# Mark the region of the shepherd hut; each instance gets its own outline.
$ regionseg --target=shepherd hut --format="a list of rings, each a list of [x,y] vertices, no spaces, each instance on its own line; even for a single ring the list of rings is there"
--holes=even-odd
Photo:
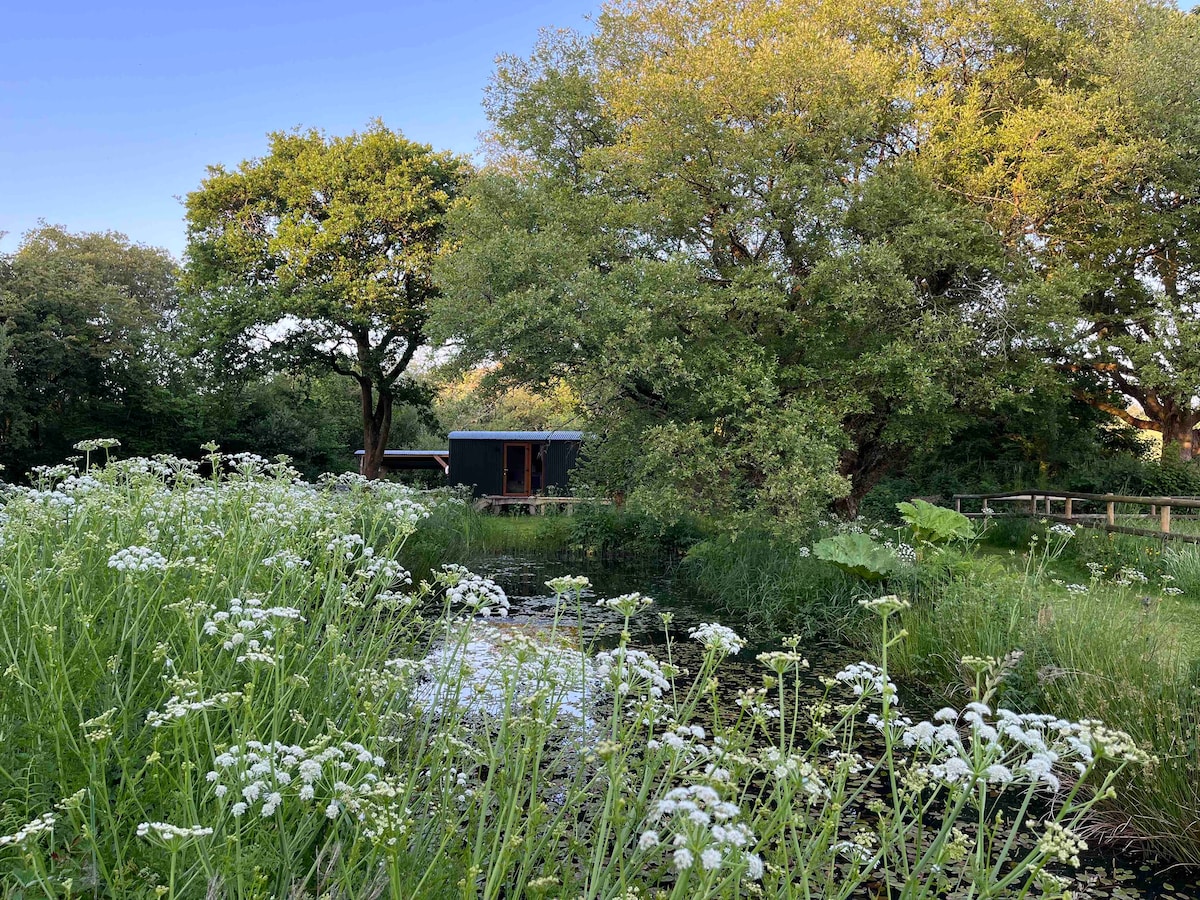
[[[476,497],[570,496],[570,473],[576,464],[583,433],[579,431],[454,431],[449,434],[448,450],[422,450],[386,451],[382,466],[391,470],[442,468],[449,484],[470,486]]]

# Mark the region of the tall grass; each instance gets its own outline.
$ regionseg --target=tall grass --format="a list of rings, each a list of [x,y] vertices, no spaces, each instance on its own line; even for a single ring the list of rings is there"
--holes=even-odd
[[[445,562],[468,559],[482,554],[502,552],[537,553],[553,553],[567,548],[572,544],[573,524],[569,516],[560,514],[533,515],[498,515],[475,510],[461,494],[454,492],[432,491],[422,495],[429,498],[445,497],[448,502],[432,502],[430,514],[423,527],[410,537],[405,546],[405,562],[416,572],[423,574]]]
[[[1181,545],[1169,548],[1163,553],[1162,565],[1163,573],[1169,576],[1185,597],[1200,602],[1200,545]]]
[[[755,634],[771,636],[799,633],[806,637],[853,639],[862,618],[856,601],[872,594],[869,585],[811,557],[808,545],[782,541],[776,536],[743,534],[736,539],[720,536],[692,546],[680,566],[679,577],[685,586],[741,622]]]
[[[698,626],[683,647],[668,629],[663,659],[629,645],[629,617],[651,602],[637,593],[598,601],[624,626],[618,647],[593,655],[580,625],[587,579],[555,580],[556,614],[540,629],[488,625],[509,603],[499,586],[451,564],[415,585],[399,562],[420,530],[459,520],[452,501],[345,476],[312,487],[285,466],[241,455],[231,476],[203,477],[183,459],[132,460],[79,476],[68,467],[45,471],[36,490],[9,490],[0,519],[0,736],[0,886],[6,896],[326,898],[500,897],[850,897],[884,883],[895,898],[1027,896],[1031,890],[1063,894],[1047,865],[1078,852],[1074,831],[1092,803],[1066,776],[1106,787],[1141,756],[1122,736],[1093,727],[990,710],[998,672],[977,665],[972,707],[921,724],[902,719],[887,666],[904,639],[895,630],[896,598],[872,601],[881,665],[858,664],[827,677],[811,695],[798,642],[759,657],[763,684],[731,697],[718,688],[723,665],[745,642],[715,622]],[[1033,797],[1058,790],[1058,803],[1036,842],[1019,841]],[[858,755],[863,729],[882,735],[878,760]]]
[[[1138,583],[1119,584],[1102,577],[1070,589],[1054,576],[1056,560],[1035,542],[1022,567],[998,568],[993,561],[912,583],[912,606],[901,619],[909,637],[895,655],[897,671],[951,695],[965,696],[971,679],[958,660],[965,656],[1004,657],[1016,650],[1022,653],[1006,685],[1005,702],[1019,709],[1050,710],[1078,718],[1098,718],[1121,727],[1158,755],[1158,764],[1143,772],[1130,773],[1115,799],[1106,802],[1093,827],[1108,838],[1151,849],[1181,862],[1200,863],[1200,701],[1196,687],[1200,666],[1200,608]],[[1133,562],[1136,558],[1119,557],[1110,564]]]

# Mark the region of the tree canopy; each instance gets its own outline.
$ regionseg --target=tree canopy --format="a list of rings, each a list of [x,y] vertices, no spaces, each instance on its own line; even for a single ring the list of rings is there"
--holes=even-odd
[[[365,451],[362,472],[375,477],[390,435],[395,403],[428,403],[427,393],[405,373],[425,339],[426,304],[437,293],[429,272],[442,246],[443,218],[471,171],[466,161],[410,141],[377,121],[361,133],[331,138],[316,130],[272,133],[268,154],[231,170],[213,166],[199,189],[187,196],[188,229],[187,282],[195,294],[191,311],[200,338],[199,347],[214,371],[223,374],[251,371],[328,371],[352,379],[359,389]]]
[[[1165,82],[1153,73],[1192,36],[1193,20],[1159,4],[1118,0],[1091,3],[996,0],[978,4],[867,5],[839,0],[628,0],[606,4],[591,35],[549,32],[528,59],[501,57],[488,97],[494,161],[451,218],[456,250],[438,270],[446,292],[435,304],[435,328],[471,362],[498,360],[508,378],[531,385],[565,377],[610,439],[592,458],[608,484],[664,502],[704,495],[721,511],[770,515],[779,523],[840,496],[845,511],[915,451],[944,442],[980,410],[1050,379],[1068,378],[1078,396],[1119,411],[1138,400],[1152,425],[1178,437],[1192,427],[1170,411],[1194,406],[1194,289],[1190,275],[1191,146],[1182,137],[1199,107],[1186,66]],[[1159,254],[1148,234],[1169,232],[1173,249]],[[1146,265],[1166,255],[1170,271]]]
[[[131,242],[116,232],[74,234],[46,224],[25,235],[16,252],[0,259],[0,455],[9,467],[61,460],[73,442],[103,434],[141,435],[145,449],[170,439],[159,420],[171,404],[169,386],[180,374],[170,347],[170,327],[177,312],[176,265],[167,252]]]
[[[917,81],[923,131],[918,164],[937,183],[984,209],[1012,253],[1026,259],[1031,275],[1012,302],[1013,314],[1041,358],[1071,376],[1078,395],[1132,425],[1157,432],[1187,460],[1193,455],[1200,416],[1200,81],[1200,16],[1182,14],[1164,4],[1116,0],[1094,3],[1018,3],[994,1],[980,6],[956,5],[923,46]]]

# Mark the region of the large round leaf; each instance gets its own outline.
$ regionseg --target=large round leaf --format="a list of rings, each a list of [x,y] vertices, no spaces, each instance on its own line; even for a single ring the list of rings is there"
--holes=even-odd
[[[895,505],[912,529],[917,540],[935,543],[970,539],[975,532],[970,520],[959,512],[935,505],[919,499],[915,499],[911,502],[902,502]]]
[[[825,538],[812,547],[813,556],[869,581],[880,580],[899,569],[899,562],[894,552],[861,533],[848,533]]]

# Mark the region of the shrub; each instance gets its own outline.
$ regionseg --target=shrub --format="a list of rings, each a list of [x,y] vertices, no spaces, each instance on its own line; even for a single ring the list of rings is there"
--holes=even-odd
[[[683,516],[668,522],[644,513],[634,507],[608,504],[580,504],[569,519],[571,543],[587,554],[614,557],[623,556],[649,558],[658,555],[677,555],[703,538],[703,531],[695,518]]]

